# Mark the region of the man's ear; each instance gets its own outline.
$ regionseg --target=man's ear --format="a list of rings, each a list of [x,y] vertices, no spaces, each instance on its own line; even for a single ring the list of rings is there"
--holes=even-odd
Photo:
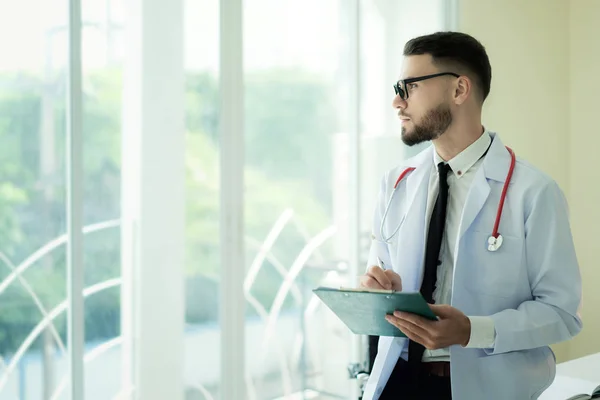
[[[460,76],[457,80],[455,84],[454,91],[454,100],[455,104],[460,105],[464,103],[473,93],[474,87],[471,81],[468,77],[464,76]]]

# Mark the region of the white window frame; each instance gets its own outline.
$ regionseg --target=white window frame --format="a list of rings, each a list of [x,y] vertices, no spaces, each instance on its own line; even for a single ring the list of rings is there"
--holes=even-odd
[[[185,308],[184,291],[185,207],[185,154],[184,93],[183,0],[128,0],[129,12],[126,37],[128,45],[123,82],[122,184],[122,257],[121,328],[123,341],[122,358],[122,395],[118,398],[183,400],[184,391],[183,357]]]

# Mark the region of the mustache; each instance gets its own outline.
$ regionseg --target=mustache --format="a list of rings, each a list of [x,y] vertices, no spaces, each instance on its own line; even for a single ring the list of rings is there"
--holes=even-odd
[[[398,112],[398,115],[399,117],[410,118],[410,115],[405,114],[400,112]]]

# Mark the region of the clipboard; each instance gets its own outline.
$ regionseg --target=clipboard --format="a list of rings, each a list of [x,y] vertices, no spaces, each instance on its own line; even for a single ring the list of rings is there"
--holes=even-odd
[[[385,319],[387,314],[391,314],[395,311],[404,311],[420,315],[431,320],[437,320],[437,316],[432,311],[420,292],[397,292],[390,290],[378,290],[362,288],[342,288],[338,289],[322,287],[312,290],[325,304],[354,334],[363,335],[399,337],[407,337],[404,333]]]

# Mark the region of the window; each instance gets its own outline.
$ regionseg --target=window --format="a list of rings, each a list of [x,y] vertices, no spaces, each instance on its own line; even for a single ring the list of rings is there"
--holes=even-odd
[[[347,164],[347,155],[336,151],[335,140],[349,137],[347,117],[348,103],[343,97],[349,77],[348,35],[344,19],[350,3],[336,0],[303,1],[254,0],[245,2],[244,12],[245,148],[245,230],[247,258],[244,291],[246,303],[246,377],[248,397],[264,400],[304,393],[308,396],[322,392],[345,397],[349,394],[346,367],[349,362],[350,335],[322,309],[311,289],[321,284],[340,285],[349,280],[348,255],[343,252],[346,233],[338,229],[347,215],[336,213],[333,206],[334,171],[339,163]],[[337,185],[338,190],[348,194],[347,185]]]
[[[0,299],[2,306],[0,318],[0,354],[3,363],[0,372],[0,392],[3,398],[49,398],[53,391],[55,379],[59,379],[64,373],[57,360],[67,349],[65,333],[65,278],[66,274],[65,253],[65,186],[64,145],[66,137],[64,96],[66,81],[64,73],[66,37],[63,29],[67,19],[67,7],[45,7],[42,1],[31,0],[5,7],[0,17],[0,42],[5,53],[0,62],[0,140],[3,144],[0,148],[0,243]],[[30,9],[42,7],[47,10],[36,20],[31,20]]]
[[[68,388],[66,253],[66,105],[68,49],[67,3],[54,4],[35,0],[27,0],[6,8],[2,14],[2,45],[6,52],[0,64],[1,91],[0,96],[0,134],[2,142],[0,181],[1,185],[0,204],[3,224],[0,228],[2,233],[0,298],[4,306],[0,318],[1,341],[0,352],[4,364],[0,374],[0,398],[55,399],[65,398]],[[86,398],[111,398],[120,388],[120,260],[121,82],[123,11],[123,2],[90,0],[82,4],[83,91],[84,211],[84,265]],[[36,17],[32,18],[31,9],[40,10]]]
[[[84,274],[85,319],[84,400],[133,399],[227,400],[223,371],[232,361],[244,366],[235,378],[249,399],[353,398],[357,389],[348,377],[347,366],[365,355],[364,338],[356,338],[312,294],[313,287],[352,285],[364,266],[374,198],[381,173],[417,150],[403,147],[391,107],[392,84],[398,75],[402,44],[410,37],[444,27],[444,2],[370,1],[357,2],[341,0],[250,0],[243,2],[243,67],[240,72],[243,132],[234,132],[244,148],[244,160],[223,160],[220,125],[220,98],[236,95],[223,92],[219,80],[224,68],[219,64],[220,0],[82,0],[82,58],[83,184],[84,232]],[[68,399],[70,380],[67,336],[66,185],[67,163],[68,3],[25,0],[4,6],[0,18],[0,143],[0,399]],[[244,199],[243,241],[245,252],[239,266],[224,265],[220,218],[230,211],[223,200],[222,176],[237,171],[244,174],[244,185],[232,191]],[[241,336],[222,330],[223,308],[222,299],[232,297],[244,305]],[[244,283],[238,292],[223,282],[223,271],[238,271]],[[245,352],[225,362],[223,350],[241,343]],[[353,173],[357,155],[360,173]]]

